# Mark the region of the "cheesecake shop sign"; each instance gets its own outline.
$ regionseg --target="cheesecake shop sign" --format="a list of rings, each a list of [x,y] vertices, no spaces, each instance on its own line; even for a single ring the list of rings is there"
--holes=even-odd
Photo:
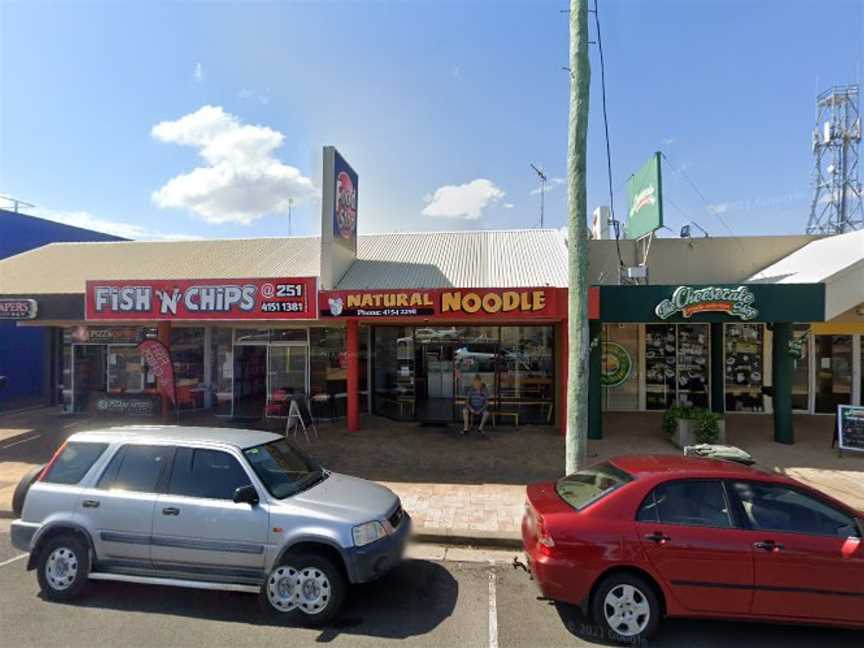
[[[342,291],[320,291],[319,296],[319,310],[321,318],[340,317],[381,318],[439,318],[443,319],[546,318],[555,317],[557,312],[554,288],[515,288],[511,289],[440,289],[396,290]]]
[[[755,306],[755,297],[752,291],[746,286],[740,286],[732,288],[711,286],[695,288],[688,286],[678,286],[670,297],[659,302],[655,309],[655,315],[663,321],[677,315],[689,320],[695,314],[710,312],[727,314],[745,321],[757,319],[759,312]]]

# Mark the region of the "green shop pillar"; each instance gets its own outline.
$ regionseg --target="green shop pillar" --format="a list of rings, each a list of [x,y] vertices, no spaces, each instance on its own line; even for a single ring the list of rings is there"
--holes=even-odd
[[[724,345],[724,325],[721,323],[710,323],[710,339],[711,357],[710,372],[711,394],[711,409],[714,413],[723,414],[725,411],[725,384]]]
[[[589,360],[588,429],[588,438],[597,440],[602,439],[602,386],[601,382],[602,366],[602,337],[603,327],[600,321],[590,320],[589,325],[590,353]]]
[[[789,444],[794,443],[794,434],[792,412],[792,385],[793,359],[789,349],[793,333],[793,323],[774,323],[773,330],[773,338],[772,357],[774,437],[775,442]]]

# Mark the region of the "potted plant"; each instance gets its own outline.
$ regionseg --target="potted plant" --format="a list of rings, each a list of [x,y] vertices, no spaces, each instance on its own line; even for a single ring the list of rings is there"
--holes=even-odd
[[[674,406],[664,413],[663,424],[664,430],[669,436],[672,443],[680,448],[697,444],[706,444],[725,443],[725,422],[720,415],[705,409],[680,406]]]

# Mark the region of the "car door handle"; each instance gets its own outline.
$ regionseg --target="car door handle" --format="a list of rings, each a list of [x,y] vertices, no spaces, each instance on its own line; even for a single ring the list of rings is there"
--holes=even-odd
[[[162,509],[162,510],[163,515],[171,515],[178,516],[180,513],[180,509],[175,507],[167,507]]]
[[[671,537],[668,536],[658,531],[644,536],[645,539],[659,544],[664,544],[671,541]]]
[[[92,500],[84,500],[82,503],[82,507],[87,508],[97,508],[100,506],[100,502],[98,500],[94,500],[90,499]]]
[[[784,549],[784,546],[772,540],[767,540],[765,541],[755,542],[753,545],[754,548],[774,552],[779,551]]]

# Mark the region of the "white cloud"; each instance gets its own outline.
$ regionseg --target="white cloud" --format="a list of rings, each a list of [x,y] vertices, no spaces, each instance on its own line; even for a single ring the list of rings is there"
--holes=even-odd
[[[191,235],[167,233],[151,230],[142,226],[126,222],[109,220],[98,217],[86,211],[59,211],[37,207],[30,212],[33,216],[72,226],[96,231],[124,238],[140,240],[197,240],[203,238],[196,235]]]
[[[193,76],[195,81],[199,83],[203,82],[204,78],[204,71],[203,66],[200,62],[196,62],[193,72]]]
[[[515,204],[507,202],[506,203],[502,203],[502,207],[506,209],[513,209]]]
[[[564,184],[564,178],[558,177],[553,177],[548,180],[545,188],[546,192],[552,191],[558,187]],[[539,187],[530,191],[528,195],[539,195],[541,191]]]
[[[238,93],[238,98],[249,100],[253,100],[258,102],[264,105],[269,104],[270,98],[268,95],[262,94],[250,89],[246,88],[242,88]]]
[[[272,154],[284,141],[283,134],[267,127],[242,124],[238,117],[224,111],[221,107],[207,105],[174,121],[161,122],[152,128],[151,135],[159,141],[195,147],[206,164],[173,178],[152,194],[152,200],[158,207],[188,209],[210,224],[233,223],[248,225],[266,214],[288,213],[290,199],[296,204],[319,195],[312,182],[296,168],[282,163]]]
[[[428,204],[422,211],[423,216],[453,218],[459,218],[467,220],[475,220],[479,219],[484,208],[500,200],[505,196],[505,192],[488,179],[476,179],[461,185],[448,185],[440,187],[431,195],[427,195],[424,199]]]

